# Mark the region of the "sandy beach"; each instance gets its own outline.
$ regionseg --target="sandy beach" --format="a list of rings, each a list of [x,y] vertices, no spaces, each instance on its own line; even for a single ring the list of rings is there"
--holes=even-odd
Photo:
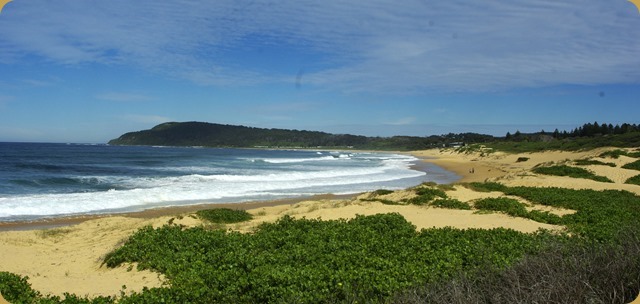
[[[164,209],[150,211],[146,213],[63,220],[28,225],[24,223],[0,226],[0,271],[6,271],[29,277],[32,287],[44,294],[62,295],[65,291],[82,296],[119,295],[124,284],[127,292],[140,291],[144,287],[157,287],[166,283],[163,276],[150,271],[138,271],[134,265],[127,265],[114,269],[101,265],[104,255],[121,245],[131,233],[147,225],[158,227],[170,222],[192,227],[203,224],[194,214],[195,210],[207,208],[211,206],[198,206],[185,209]],[[470,190],[461,183],[480,181],[496,181],[511,186],[562,187],[576,189],[618,189],[640,194],[640,186],[624,184],[624,180],[640,172],[619,168],[635,159],[622,156],[618,159],[601,159],[597,156],[608,149],[604,148],[585,152],[558,152],[509,154],[498,152],[484,155],[479,153],[463,154],[448,150],[432,150],[411,152],[417,157],[451,171],[463,178],[446,191],[448,196],[467,203],[485,197],[499,197],[501,193],[481,193]],[[389,205],[366,200],[374,194],[366,193],[357,196],[341,197],[323,196],[302,200],[292,200],[243,204],[232,204],[223,206],[246,209],[255,216],[251,222],[229,225],[225,228],[251,233],[259,223],[275,221],[283,216],[330,219],[353,218],[358,214],[365,215],[396,212],[402,215],[419,229],[435,227],[478,228],[488,229],[498,227],[504,227],[527,233],[535,232],[539,229],[562,230],[562,226],[550,225],[498,213],[480,214],[473,211],[445,209],[412,205]],[[616,163],[616,167],[593,165],[584,167],[600,175],[610,178],[615,183],[602,183],[584,179],[538,175],[531,172],[532,168],[540,164],[561,163],[569,164],[574,160],[587,158]],[[380,198],[395,201],[410,198],[413,192],[400,190]],[[573,211],[533,205],[529,202],[524,202],[532,209],[539,209],[562,215]]]

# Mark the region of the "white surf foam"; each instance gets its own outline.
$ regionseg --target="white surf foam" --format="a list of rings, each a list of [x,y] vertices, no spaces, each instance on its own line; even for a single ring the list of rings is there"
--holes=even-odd
[[[426,173],[409,169],[410,164],[416,158],[402,155],[391,155],[355,154],[334,153],[333,156],[322,156],[315,158],[289,159],[278,159],[284,163],[316,161],[332,161],[336,163],[355,159],[360,162],[342,166],[333,164],[321,170],[310,170],[306,167],[284,171],[275,171],[271,170],[259,171],[249,169],[234,171],[238,174],[205,174],[206,170],[188,169],[193,173],[180,176],[158,177],[89,177],[106,183],[126,185],[125,190],[114,190],[85,193],[24,195],[0,197],[0,218],[13,219],[74,214],[128,211],[200,201],[221,201],[230,202],[248,199],[265,198],[328,193],[354,193],[373,189],[382,183],[422,176]],[[378,161],[370,166],[363,166],[363,162]]]

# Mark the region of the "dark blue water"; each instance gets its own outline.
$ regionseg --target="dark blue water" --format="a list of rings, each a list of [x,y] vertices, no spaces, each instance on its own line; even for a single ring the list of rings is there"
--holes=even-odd
[[[433,166],[427,169],[429,174],[411,168],[417,159],[406,155],[379,153],[277,150],[189,148],[24,143],[0,143],[0,220],[25,220],[64,215],[136,211],[150,208],[212,202],[236,202],[294,197],[328,193],[342,194],[355,193],[383,188],[397,189],[412,186],[428,180],[445,183],[455,180],[457,176]]]

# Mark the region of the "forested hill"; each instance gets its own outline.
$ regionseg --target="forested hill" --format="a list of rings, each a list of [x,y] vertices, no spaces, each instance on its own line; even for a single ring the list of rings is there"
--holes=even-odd
[[[148,130],[127,133],[114,140],[109,141],[109,145],[143,145],[176,146],[236,147],[297,147],[302,148],[333,147],[386,150],[413,150],[440,147],[444,144],[461,141],[468,142],[481,142],[492,140],[494,136],[471,133],[424,137],[398,136],[385,138],[379,137],[371,137],[343,134],[330,134],[325,132],[278,129],[269,129],[198,122],[170,122],[161,124]]]
[[[266,129],[241,126],[196,122],[186,122],[182,123],[171,122],[161,124],[149,130],[127,133],[108,143],[114,145],[149,145],[231,147],[280,146],[298,146],[302,147],[319,146],[345,146],[364,144],[367,138],[363,136],[343,135],[334,135],[322,132],[305,131],[278,129]]]

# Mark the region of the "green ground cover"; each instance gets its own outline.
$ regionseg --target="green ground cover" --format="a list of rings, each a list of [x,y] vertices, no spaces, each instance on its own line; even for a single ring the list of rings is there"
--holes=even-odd
[[[575,160],[574,163],[576,165],[582,166],[593,165],[601,165],[613,167],[617,167],[615,163],[606,163],[601,161],[590,159],[577,159],[579,160]]]
[[[640,175],[637,175],[632,177],[628,179],[627,179],[625,183],[627,184],[631,184],[640,185]]]
[[[613,181],[606,177],[596,175],[590,171],[583,168],[573,167],[565,165],[554,165],[556,166],[542,167],[533,168],[532,172],[539,174],[561,176],[566,176],[574,178],[578,178],[589,179],[601,182],[613,183]]]
[[[626,164],[623,166],[621,167],[627,169],[640,170],[640,160],[638,160],[631,163]]]
[[[222,224],[231,223],[235,223],[252,220],[253,216],[244,210],[236,210],[225,208],[218,208],[214,209],[199,210],[196,213],[199,217],[212,223],[224,223]]]

